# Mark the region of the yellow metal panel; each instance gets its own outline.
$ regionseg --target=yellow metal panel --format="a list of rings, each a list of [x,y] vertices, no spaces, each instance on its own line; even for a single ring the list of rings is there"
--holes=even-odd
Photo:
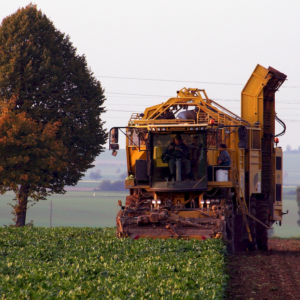
[[[241,118],[251,123],[259,121],[263,124],[263,89],[265,85],[266,85],[270,78],[268,76],[269,70],[259,65],[256,66],[256,67],[242,91],[241,98]]]
[[[249,174],[249,189],[250,195],[254,193],[261,193],[261,174],[260,170],[256,170],[254,171],[250,171]]]
[[[136,160],[143,159],[147,160],[146,159],[146,151],[139,151],[137,147],[128,147],[127,149],[129,154],[128,159],[129,168],[133,174],[135,174],[135,170]]]
[[[160,146],[155,146],[154,149],[153,157],[155,164],[156,167],[168,167],[168,163],[164,163],[162,160],[162,150]]]
[[[250,150],[250,171],[256,170],[260,170],[261,168],[261,151],[259,150]]]

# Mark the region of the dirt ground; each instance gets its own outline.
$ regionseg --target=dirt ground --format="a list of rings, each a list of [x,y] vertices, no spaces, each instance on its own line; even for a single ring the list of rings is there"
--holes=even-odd
[[[234,255],[228,257],[228,270],[230,277],[230,281],[226,296],[226,299],[251,299],[255,300],[276,299],[300,299],[300,239],[269,239],[269,252],[247,252]]]

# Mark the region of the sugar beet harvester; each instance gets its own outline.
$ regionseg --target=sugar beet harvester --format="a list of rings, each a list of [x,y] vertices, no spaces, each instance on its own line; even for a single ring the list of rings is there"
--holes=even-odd
[[[277,146],[278,140],[277,136],[285,134],[285,125],[277,116],[275,110],[275,94],[286,79],[286,75],[270,67],[266,69],[258,64],[241,93],[241,118],[209,98],[204,90],[188,88],[177,91],[177,95],[163,103],[145,109],[144,113],[132,115],[126,127],[116,127],[111,129],[109,138],[110,148],[115,156],[119,148],[118,139],[122,132],[126,137],[126,149],[128,172],[128,177],[125,181],[125,187],[129,189],[130,195],[126,197],[125,205],[119,200],[119,209],[116,220],[118,237],[145,238],[183,238],[188,239],[223,238],[230,252],[254,249],[268,249],[268,229],[277,221],[281,226],[282,216],[282,149]],[[226,164],[220,163],[220,144],[227,144],[227,153],[223,152],[222,156],[231,155]],[[275,136],[275,119],[283,126],[283,131]]]

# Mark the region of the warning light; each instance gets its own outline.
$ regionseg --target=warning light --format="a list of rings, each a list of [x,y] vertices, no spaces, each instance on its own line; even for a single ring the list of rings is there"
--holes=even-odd
[[[209,121],[209,125],[214,125],[215,123],[214,119],[210,119]]]
[[[274,140],[274,141],[276,145],[277,148],[277,144],[279,143],[279,138],[277,136]]]

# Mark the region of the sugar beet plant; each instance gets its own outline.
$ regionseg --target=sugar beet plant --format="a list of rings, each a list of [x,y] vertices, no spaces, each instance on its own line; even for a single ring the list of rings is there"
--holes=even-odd
[[[158,240],[142,239],[136,240],[115,238],[115,228],[102,229],[86,228],[55,228],[51,229],[41,228],[1,228],[0,233],[0,299],[222,299],[227,280],[227,276],[225,272],[224,249],[222,242],[218,240],[197,241],[193,240],[188,241],[171,239],[167,240]]]

